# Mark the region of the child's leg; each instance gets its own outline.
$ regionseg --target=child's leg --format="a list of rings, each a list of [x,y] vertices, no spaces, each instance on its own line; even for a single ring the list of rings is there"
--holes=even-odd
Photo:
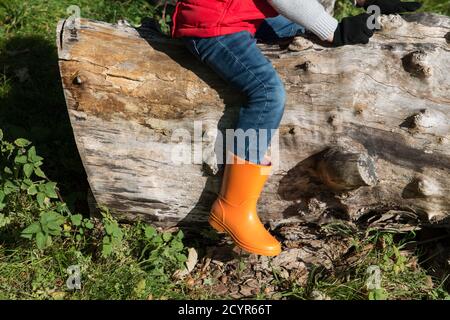
[[[260,194],[267,179],[271,166],[254,164],[261,162],[267,149],[267,144],[259,144],[253,139],[261,134],[270,141],[273,131],[278,128],[283,113],[285,101],[285,90],[281,80],[268,59],[264,56],[256,45],[256,39],[248,32],[240,32],[234,34],[210,38],[195,38],[185,39],[188,48],[202,61],[208,65],[225,80],[247,95],[247,104],[241,108],[237,129],[250,138],[244,144],[243,148],[239,146],[233,150],[236,155],[226,159],[231,161],[226,164],[220,192],[218,197],[212,206],[210,216],[208,220],[212,227],[221,232],[227,232],[239,247],[249,252],[269,256],[275,256],[281,252],[281,243],[269,233],[260,220],[257,214],[256,205]],[[239,158],[248,160],[244,163],[239,163]]]
[[[247,138],[244,145],[238,143],[234,150],[237,156],[254,163],[261,163],[267,150],[269,142],[274,132],[278,128],[284,110],[285,98],[285,91],[283,83],[269,60],[265,57],[256,45],[256,39],[249,33],[244,31],[237,33],[223,36],[208,38],[186,38],[185,42],[190,50],[202,61],[209,66],[224,79],[245,94],[248,98],[246,106],[242,106],[236,129],[242,129]],[[235,133],[239,135],[239,130]]]
[[[258,29],[255,35],[256,38],[260,40],[270,42],[278,40],[282,38],[287,38],[296,36],[305,32],[305,28],[293,22],[281,15],[274,17],[265,19],[264,21]]]

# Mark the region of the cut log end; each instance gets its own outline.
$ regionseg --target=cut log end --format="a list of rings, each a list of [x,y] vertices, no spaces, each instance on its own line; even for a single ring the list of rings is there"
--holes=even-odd
[[[354,190],[364,186],[374,186],[377,184],[378,180],[375,163],[373,159],[366,153],[362,153],[348,152],[341,148],[338,147],[329,149],[324,155],[323,159],[319,161],[318,168],[318,172],[322,182],[334,190],[347,191]]]

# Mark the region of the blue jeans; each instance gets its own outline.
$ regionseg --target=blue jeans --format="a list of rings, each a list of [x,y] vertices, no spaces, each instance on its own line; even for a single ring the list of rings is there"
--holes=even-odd
[[[183,38],[184,42],[189,50],[200,60],[214,70],[220,77],[245,94],[247,98],[246,105],[241,107],[238,122],[235,129],[234,146],[233,150],[236,155],[253,163],[261,163],[266,153],[273,135],[279,126],[284,110],[286,95],[283,83],[270,61],[264,56],[256,44],[257,39],[264,41],[273,41],[283,38],[291,37],[304,32],[304,28],[281,16],[266,19],[253,37],[248,31],[208,38],[190,37]]]

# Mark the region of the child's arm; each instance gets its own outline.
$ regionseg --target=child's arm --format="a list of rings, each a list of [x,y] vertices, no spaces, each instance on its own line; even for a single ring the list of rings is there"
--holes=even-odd
[[[373,30],[369,28],[367,21],[370,16],[366,14],[344,18],[340,23],[326,11],[322,5],[316,0],[268,0],[275,10],[292,21],[301,25],[318,36],[320,39],[329,41],[335,46],[340,46],[352,44],[364,44],[368,43],[373,34]],[[362,0],[357,0],[357,4],[363,3]],[[365,2],[370,0],[363,0]]]
[[[326,11],[322,5],[317,0],[268,0],[272,7],[282,15],[294,22],[296,22],[315,34],[322,40],[333,41],[333,35],[338,25],[338,21],[328,13]]]

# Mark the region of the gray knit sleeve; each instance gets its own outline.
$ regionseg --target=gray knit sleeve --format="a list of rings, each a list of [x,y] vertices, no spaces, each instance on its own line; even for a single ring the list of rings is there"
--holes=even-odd
[[[335,18],[328,14],[322,5],[316,0],[267,0],[277,12],[294,22],[301,25],[318,36],[320,39],[325,40],[330,39],[337,27],[338,22]]]

